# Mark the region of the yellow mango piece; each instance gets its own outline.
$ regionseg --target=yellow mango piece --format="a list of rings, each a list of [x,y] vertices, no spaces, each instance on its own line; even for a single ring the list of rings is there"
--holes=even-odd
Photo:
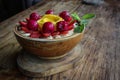
[[[44,15],[41,19],[40,19],[37,21],[39,26],[39,28],[37,29],[41,30],[43,26],[44,23],[47,22],[52,22],[55,26],[55,31],[56,29],[56,23],[60,21],[63,21],[63,19],[57,15],[49,14]]]

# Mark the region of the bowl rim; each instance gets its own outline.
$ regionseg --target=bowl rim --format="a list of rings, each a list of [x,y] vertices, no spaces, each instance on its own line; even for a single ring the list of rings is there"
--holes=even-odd
[[[36,41],[47,42],[60,41],[67,40],[75,37],[79,35],[82,35],[84,33],[85,29],[84,27],[84,30],[80,33],[75,33],[74,35],[65,37],[63,38],[52,39],[40,38],[32,38],[24,36],[23,36],[20,34],[19,33],[17,29],[17,28],[21,26],[16,25],[13,30],[15,32],[13,33],[20,37],[27,40]]]

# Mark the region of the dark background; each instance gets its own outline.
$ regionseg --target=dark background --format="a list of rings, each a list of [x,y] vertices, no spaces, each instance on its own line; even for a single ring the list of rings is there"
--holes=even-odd
[[[24,10],[37,3],[43,0],[0,0],[0,22],[18,13]]]

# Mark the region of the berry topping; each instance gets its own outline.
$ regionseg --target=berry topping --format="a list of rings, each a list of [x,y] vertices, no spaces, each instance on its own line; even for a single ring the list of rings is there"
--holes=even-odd
[[[22,26],[26,27],[27,25],[27,23],[22,21],[19,21],[19,24]]]
[[[63,11],[58,15],[63,18],[66,16],[70,16],[70,15],[67,11]]]
[[[27,23],[30,19],[28,18],[26,18]]]
[[[57,27],[56,25],[58,31],[62,32],[63,31],[67,31],[68,29],[68,23],[65,21],[61,21],[57,23]]]
[[[66,11],[64,11],[60,13],[59,16],[63,18],[65,21],[69,22],[73,19],[72,18],[68,12]]]
[[[46,22],[43,24],[42,31],[44,33],[53,33],[54,31],[54,24],[51,22]]]
[[[68,29],[69,30],[70,30],[74,28],[74,24],[78,21],[75,20],[73,21],[70,23],[69,22]]]
[[[33,31],[32,33],[31,31],[30,37],[33,38],[40,38],[41,36],[41,34],[37,31]]]
[[[45,15],[41,17],[42,18],[37,21],[39,25],[39,30],[41,31],[44,23],[48,22],[52,22],[54,25],[56,27],[56,26],[57,22],[61,21],[65,20],[64,19],[57,15],[49,14],[45,14]],[[55,30],[57,29],[55,27]]]
[[[30,19],[35,20],[36,20],[40,19],[40,15],[37,13],[35,12],[30,15]]]
[[[27,33],[31,32],[30,31],[29,29],[25,27],[21,27],[21,31],[22,30]]]
[[[69,14],[69,12],[67,11],[63,11],[58,14],[60,15],[57,15],[53,14],[53,10],[47,10],[45,13],[45,15],[40,16],[38,13],[34,12],[31,14],[30,13],[30,17],[25,19],[27,20],[25,21],[19,21],[19,23],[21,27],[18,29],[22,31],[21,32],[29,37],[34,38],[39,38],[54,39],[70,36],[75,33],[81,33],[83,30],[87,22],[87,19],[92,18],[96,15],[92,14],[88,14],[84,15],[81,19],[79,18],[78,14],[74,13],[73,14]],[[81,22],[86,22],[84,23]]]
[[[48,37],[52,34],[49,33],[42,33],[43,37]]]
[[[64,17],[63,18],[64,20],[68,22],[70,22],[72,19],[72,17],[67,15]]]
[[[53,10],[50,10],[46,11],[45,15],[46,14],[53,14]]]
[[[59,33],[63,35],[68,34],[68,31],[63,31]]]
[[[38,29],[38,25],[37,21],[33,20],[29,20],[27,24],[28,29],[35,31],[39,30]]]
[[[59,35],[61,33],[57,31],[56,31],[51,34],[52,36]]]

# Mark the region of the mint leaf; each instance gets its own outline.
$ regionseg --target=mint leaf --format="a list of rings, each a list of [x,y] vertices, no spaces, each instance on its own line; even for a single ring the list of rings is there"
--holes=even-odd
[[[80,32],[80,27],[78,25],[75,29],[74,27],[74,32],[76,33],[80,33],[81,31]]]
[[[94,15],[96,14],[88,13],[90,14],[86,14],[82,16],[82,19],[90,19],[96,16]]]
[[[84,27],[84,24],[81,25],[76,27],[74,30],[75,33],[81,33],[84,29],[85,25]]]
[[[74,13],[70,15],[74,18],[73,19],[80,21],[80,18],[77,13]]]
[[[80,27],[80,32],[82,32],[83,31],[85,27],[83,23]]]
[[[89,21],[90,20],[87,20],[83,19],[82,21],[81,19],[81,24],[87,25]]]
[[[77,33],[81,33],[84,29],[88,23],[90,21],[88,20],[92,18],[95,17],[95,14],[90,14],[92,13],[83,15],[81,19],[80,18],[78,15],[79,14],[74,13],[72,14],[71,15],[75,21],[76,20],[77,20],[76,25],[75,29],[74,27],[74,32]]]

